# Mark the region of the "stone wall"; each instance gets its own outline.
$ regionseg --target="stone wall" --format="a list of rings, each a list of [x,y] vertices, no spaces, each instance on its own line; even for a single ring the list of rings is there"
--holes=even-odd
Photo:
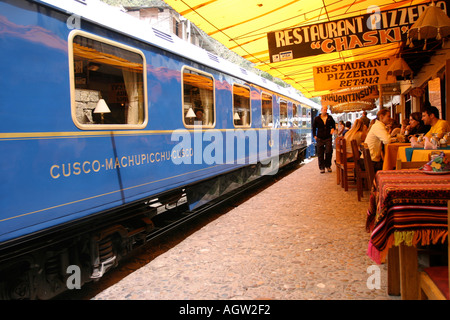
[[[78,122],[82,124],[94,124],[92,113],[100,99],[100,92],[95,90],[81,89],[76,89],[75,91],[76,113],[76,117]]]

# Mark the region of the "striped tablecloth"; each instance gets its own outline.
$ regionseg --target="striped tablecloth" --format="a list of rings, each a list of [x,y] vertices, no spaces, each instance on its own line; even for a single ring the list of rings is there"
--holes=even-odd
[[[418,244],[425,245],[440,241],[444,242],[448,234],[447,221],[447,203],[450,198],[450,175],[426,174],[417,170],[390,170],[386,171],[378,171],[374,181],[369,206],[366,227],[371,234],[368,249],[368,256],[377,263],[383,263],[390,247],[404,243],[413,247]]]

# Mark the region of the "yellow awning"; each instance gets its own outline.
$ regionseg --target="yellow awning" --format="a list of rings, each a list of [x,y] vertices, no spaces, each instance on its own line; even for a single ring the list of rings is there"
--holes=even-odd
[[[429,0],[272,0],[165,0],[166,3],[209,35],[217,40],[236,53],[255,64],[256,67],[288,83],[308,97],[318,96],[330,93],[327,91],[314,91],[313,67],[318,66],[349,62],[359,60],[393,56],[399,53],[402,42],[395,42],[367,47],[360,47],[350,50],[308,56],[295,59],[276,62],[270,62],[267,33],[277,31],[334,21],[368,14],[377,10],[385,12],[430,2]],[[387,24],[393,18],[386,13],[383,17],[383,23]],[[400,13],[396,19],[402,19]]]

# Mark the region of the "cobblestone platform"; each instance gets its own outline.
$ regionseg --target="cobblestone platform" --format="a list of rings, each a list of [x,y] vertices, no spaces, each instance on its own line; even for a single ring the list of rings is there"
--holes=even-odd
[[[191,235],[171,249],[93,298],[99,300],[165,299],[228,300],[276,299],[289,300],[297,299],[334,300],[383,300],[400,299],[387,294],[386,265],[377,266],[381,272],[381,288],[369,289],[366,282],[371,274],[367,269],[374,264],[366,255],[369,234],[365,230],[365,220],[369,194],[365,192],[362,202],[357,201],[356,190],[345,191],[336,184],[336,172],[320,174],[317,164],[317,159],[313,159],[254,196]]]

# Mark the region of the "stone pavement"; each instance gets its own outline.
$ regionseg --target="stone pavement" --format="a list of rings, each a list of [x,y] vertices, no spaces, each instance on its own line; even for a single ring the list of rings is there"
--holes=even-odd
[[[278,181],[189,236],[172,248],[109,288],[93,297],[94,300],[130,300],[135,299],[182,300],[186,299],[201,300],[244,300],[261,299],[292,300],[304,299],[325,300],[396,300],[400,298],[387,295],[386,265],[377,266],[381,274],[381,289],[368,289],[367,279],[376,273],[368,273],[368,267],[375,264],[366,256],[369,235],[365,230],[365,220],[368,203],[368,192],[361,202],[357,202],[356,189],[346,192],[336,184],[336,172],[320,174],[315,157],[304,165],[284,176]]]

